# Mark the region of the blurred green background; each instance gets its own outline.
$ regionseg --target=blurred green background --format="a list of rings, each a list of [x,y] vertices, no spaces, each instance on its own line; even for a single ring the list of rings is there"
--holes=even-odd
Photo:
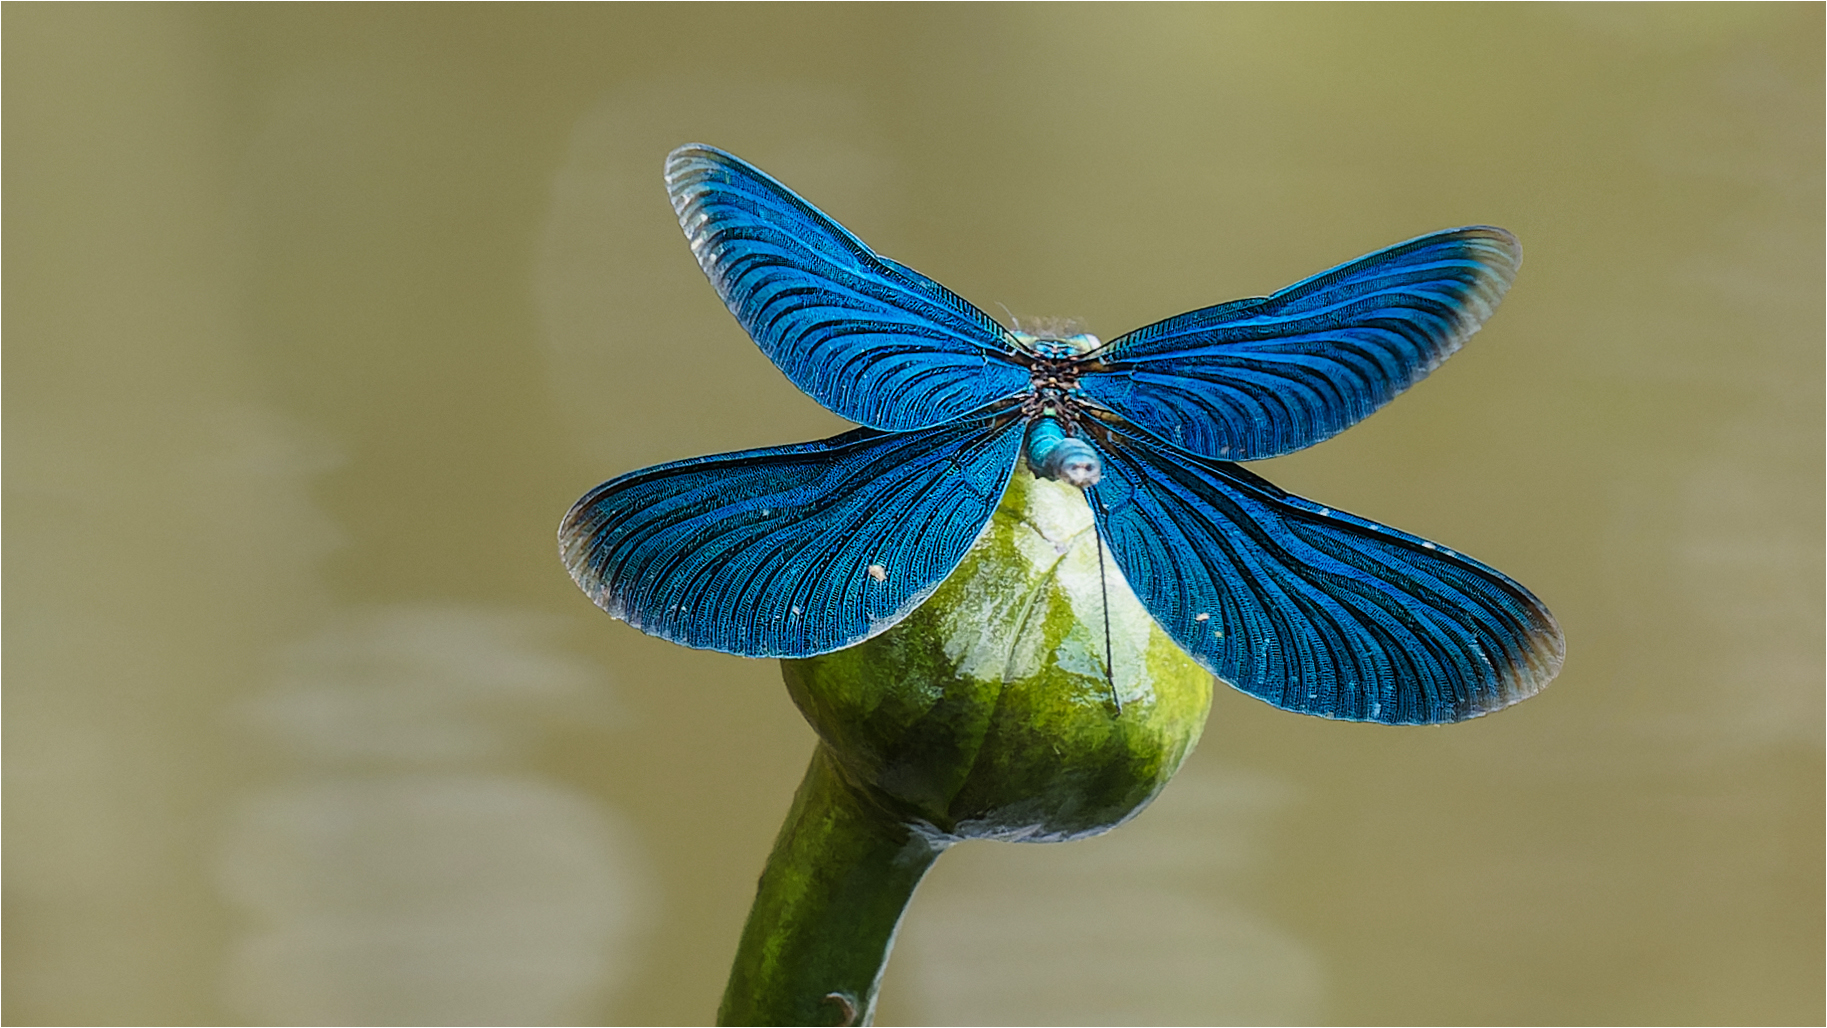
[[[1541,697],[1457,727],[1401,730],[1303,719],[1221,689],[1201,749],[1152,810],[1109,837],[1062,846],[963,845],[944,857],[913,903],[882,994],[881,1023],[1820,1023],[1823,1013],[1823,8],[1819,6],[5,6],[4,11],[5,1008],[8,1023],[700,1023],[711,1018],[760,867],[813,744],[770,663],[674,648],[600,615],[559,568],[552,533],[567,505],[597,481],[660,460],[827,436],[843,427],[771,368],[719,304],[678,234],[659,173],[669,148],[704,140],[766,167],[878,247],[996,313],[1077,315],[1105,337],[1186,309],[1268,291],[1372,249],[1448,225],[1498,223],[1523,239],[1526,266],[1495,320],[1430,381],[1335,441],[1255,468],[1284,487],[1464,549],[1531,586],[1558,614],[1569,642],[1565,673]]]

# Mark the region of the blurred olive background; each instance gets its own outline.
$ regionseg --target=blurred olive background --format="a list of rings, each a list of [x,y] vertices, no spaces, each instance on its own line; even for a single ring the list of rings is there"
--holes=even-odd
[[[5,8],[5,1019],[12,1023],[699,1023],[711,1019],[757,874],[813,744],[771,664],[671,647],[600,615],[560,570],[552,533],[567,505],[596,481],[660,460],[828,436],[844,426],[775,373],[718,302],[677,231],[659,172],[672,146],[710,141],[767,168],[873,243],[995,313],[1079,315],[1104,337],[1191,308],[1268,291],[1370,250],[1444,226],[1494,222],[1524,240],[1526,266],[1495,320],[1428,382],[1341,438],[1256,468],[1284,487],[1464,549],[1528,584],[1556,610],[1569,640],[1565,673],[1541,697],[1456,727],[1402,730],[1304,719],[1221,689],[1201,749],[1150,812],[1106,838],[1061,846],[965,845],[945,856],[912,905],[882,994],[881,1023],[1819,1023],[1823,1016],[1823,7],[1783,6],[9,6]]]

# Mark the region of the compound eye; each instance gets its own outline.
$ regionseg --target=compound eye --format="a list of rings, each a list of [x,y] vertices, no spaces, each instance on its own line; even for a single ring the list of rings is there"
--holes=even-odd
[[[1088,457],[1075,457],[1064,462],[1060,469],[1060,478],[1072,486],[1082,489],[1095,485],[1101,480],[1101,463],[1095,455]]]

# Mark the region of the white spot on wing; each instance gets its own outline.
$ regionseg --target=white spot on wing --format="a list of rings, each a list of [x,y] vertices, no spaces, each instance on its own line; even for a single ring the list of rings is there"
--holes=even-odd
[[[885,582],[888,576],[886,570],[883,566],[876,564],[870,564],[867,569],[868,574],[878,582]]]

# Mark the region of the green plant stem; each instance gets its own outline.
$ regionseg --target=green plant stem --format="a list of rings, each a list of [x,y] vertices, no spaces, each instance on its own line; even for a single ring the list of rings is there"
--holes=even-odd
[[[872,1020],[877,990],[899,922],[916,886],[948,842],[915,829],[878,806],[844,775],[831,751],[820,742],[760,881],[718,1016],[719,1025],[822,1025],[867,1024]]]

